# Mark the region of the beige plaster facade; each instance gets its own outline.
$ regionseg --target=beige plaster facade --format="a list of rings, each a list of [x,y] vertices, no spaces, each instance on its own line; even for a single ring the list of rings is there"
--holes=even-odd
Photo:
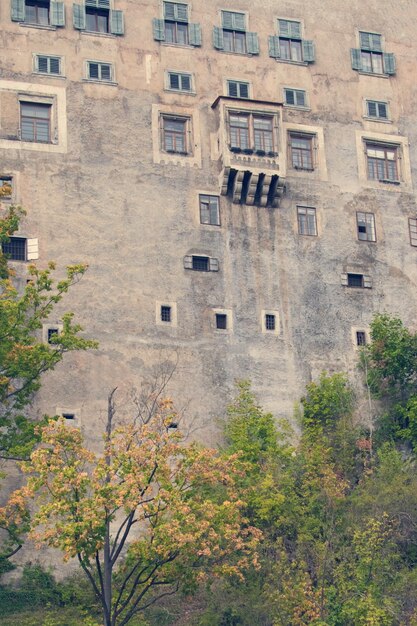
[[[88,335],[101,343],[97,352],[70,355],[44,382],[36,410],[73,414],[92,442],[99,442],[108,391],[118,385],[123,392],[155,376],[166,360],[178,364],[167,389],[198,427],[198,436],[208,442],[218,438],[218,417],[231,397],[235,379],[250,378],[261,403],[277,416],[289,416],[306,383],[323,369],[355,371],[357,332],[367,333],[374,312],[387,310],[415,329],[417,294],[417,246],[410,243],[409,220],[417,218],[417,86],[416,3],[409,0],[364,1],[222,0],[182,2],[182,19],[173,3],[156,0],[111,0],[100,4],[110,31],[111,12],[119,12],[119,34],[93,32],[74,26],[73,1],[65,0],[62,25],[40,24],[15,11],[26,2],[3,0],[0,6],[0,176],[12,177],[14,198],[29,210],[20,234],[38,239],[40,265],[54,258],[60,265],[87,262],[90,270],[62,306],[73,309]],[[24,140],[38,122],[22,120],[22,103],[48,107],[49,141]],[[381,35],[372,51],[363,46],[363,67],[353,70],[351,49],[362,49],[360,33]],[[360,214],[373,215],[374,231],[359,231]],[[163,11],[173,12],[168,28],[179,43],[167,43]],[[52,63],[38,58],[59,58],[59,72],[49,72]],[[221,36],[236,52],[218,49]],[[312,209],[307,226],[299,207]],[[93,18],[97,13],[94,0],[85,3]],[[23,281],[26,264],[15,261]],[[237,85],[241,97],[230,96],[228,90]],[[288,41],[291,48],[292,58],[283,58]],[[242,14],[234,23],[227,11]],[[301,100],[292,104],[290,90]]]

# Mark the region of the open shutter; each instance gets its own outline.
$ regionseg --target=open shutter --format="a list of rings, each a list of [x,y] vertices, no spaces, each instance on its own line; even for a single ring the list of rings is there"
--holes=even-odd
[[[86,22],[85,7],[79,4],[73,4],[73,24],[75,29],[81,30],[85,30],[86,26]]]
[[[363,278],[363,287],[366,288],[372,288],[372,279],[370,276],[364,275]]]
[[[269,56],[273,58],[280,58],[280,44],[279,37],[277,36],[269,36],[268,40],[269,48]]]
[[[153,21],[153,36],[154,40],[159,41],[165,41],[165,23],[163,19],[154,18]]]
[[[347,273],[342,273],[341,276],[341,285],[344,286],[348,286],[348,277]]]
[[[360,48],[363,50],[372,50],[371,35],[370,33],[362,32],[360,32]]]
[[[65,10],[63,2],[53,1],[51,0],[50,5],[50,21],[51,25],[58,26],[65,26]]]
[[[191,255],[188,255],[184,256],[184,268],[187,269],[193,269],[193,262],[192,257]]]
[[[303,60],[310,63],[315,61],[315,54],[314,43],[311,41],[307,40],[303,40],[302,43],[303,56]]]
[[[32,239],[27,239],[27,259],[28,261],[35,260],[39,258],[38,240],[39,239],[36,238]]]
[[[24,22],[25,18],[25,5],[24,0],[11,0],[11,17],[12,21]]]
[[[362,69],[361,54],[361,50],[359,49],[351,49],[351,59],[352,69],[359,71]]]
[[[259,54],[259,39],[257,33],[250,32],[246,32],[246,40],[247,52],[250,54]]]
[[[219,271],[219,262],[217,258],[209,258],[209,271],[213,271],[215,272]]]
[[[110,10],[110,33],[117,35],[124,35],[124,18],[123,11],[119,10]]]
[[[219,27],[215,26],[213,28],[213,45],[215,49],[222,50],[224,49],[223,33],[223,29]]]
[[[389,75],[394,75],[396,72],[396,62],[395,55],[392,53],[383,53],[383,60],[384,72]]]
[[[202,44],[201,26],[197,23],[190,23],[189,26],[189,44],[195,46],[201,46]]]

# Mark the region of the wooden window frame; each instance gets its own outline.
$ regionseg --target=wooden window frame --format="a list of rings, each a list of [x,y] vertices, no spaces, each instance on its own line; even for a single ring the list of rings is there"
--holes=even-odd
[[[284,97],[285,103],[284,101],[285,106],[301,108],[308,108],[307,99],[307,92],[304,90],[292,88],[284,87]],[[287,94],[292,92],[294,101],[293,103],[289,102],[288,103]],[[304,102],[304,104],[300,104],[297,102],[298,98],[298,94],[302,94]]]
[[[377,240],[376,236],[375,217],[374,213],[368,212],[363,212],[357,211],[356,215],[357,233],[359,241],[376,242]],[[360,230],[361,228],[365,228],[365,230]]]
[[[50,0],[25,0],[25,17],[24,24],[31,24],[39,26],[50,26]],[[28,6],[35,8],[36,20],[31,20],[27,18],[28,11],[27,10]],[[47,8],[47,21],[45,22],[39,19],[39,9],[43,9]]]
[[[366,117],[375,120],[380,120],[389,121],[389,116],[388,103],[385,101],[380,101],[368,99],[366,101]],[[376,115],[372,115],[370,111],[370,105],[375,105]],[[381,106],[385,107],[385,111],[386,115],[384,116],[379,114]]]
[[[315,135],[296,131],[288,131],[288,139],[289,161],[292,168],[299,171],[315,171],[314,147]],[[293,139],[308,141],[308,147],[294,146],[292,142]],[[296,164],[294,158],[297,154],[300,162]]]
[[[231,150],[237,150],[253,152],[274,153],[276,148],[276,139],[274,131],[275,121],[274,115],[269,115],[254,111],[253,112],[233,110],[229,110],[228,114],[229,130],[229,145]],[[255,128],[257,120],[267,120],[270,124],[270,129]],[[238,125],[234,122],[233,117],[247,120],[246,126]]]
[[[227,79],[226,83],[227,93],[227,97],[234,97],[238,99],[243,99],[245,100],[250,99],[250,84],[249,82],[230,79]],[[237,95],[230,93],[232,84],[236,86]],[[247,90],[247,95],[242,95],[242,89],[244,86]]]
[[[206,225],[216,226],[220,226],[220,197],[215,195],[205,194],[199,194],[199,203],[200,223]],[[208,220],[204,219],[204,211],[208,216]],[[213,211],[211,205],[216,205]],[[215,216],[213,219],[213,215]]]
[[[169,91],[181,92],[182,93],[190,94],[194,93],[193,88],[193,77],[191,73],[183,72],[172,71],[168,70],[166,75],[167,77],[166,84]],[[171,76],[178,76],[178,81],[179,87],[177,88],[171,85]],[[188,78],[190,88],[186,90],[183,86],[184,78]]]
[[[365,140],[366,171],[368,180],[372,180],[385,183],[400,184],[400,169],[399,165],[400,153],[400,145],[394,144],[376,142],[369,140]],[[369,155],[368,151],[370,150],[381,151],[385,152],[383,158],[375,156]],[[395,178],[390,177],[389,164],[394,162],[395,172]],[[394,152],[395,158],[393,159],[388,158],[388,152]],[[382,177],[378,174],[381,166],[383,169],[383,175]]]
[[[297,212],[298,234],[305,236],[311,236],[318,237],[317,223],[317,219],[316,208],[312,207],[302,206],[297,206]],[[309,219],[310,216],[314,219]],[[313,227],[310,226],[313,224]]]
[[[38,102],[19,100],[20,113],[21,140],[25,142],[47,144],[52,143],[51,136],[52,107],[52,104],[48,104]],[[25,104],[33,106],[39,106],[44,108],[44,110],[48,109],[48,117],[40,118],[23,114]],[[37,130],[44,121],[47,120],[48,138],[46,141],[37,139],[38,135]],[[33,138],[28,138],[23,136],[23,121],[30,122],[33,128]]]
[[[110,63],[105,62],[90,60],[86,60],[86,80],[98,82],[103,83],[110,83],[114,82],[114,66]],[[91,77],[91,65],[97,65],[98,73],[98,77]],[[103,78],[102,75],[103,71],[103,67],[109,68],[109,78]]]
[[[189,137],[190,131],[190,117],[185,117],[163,113],[161,116],[161,130],[162,134],[161,139],[161,150],[167,153],[186,156],[191,154],[191,142]],[[180,122],[182,126],[182,130],[178,131],[174,129],[166,129],[166,123],[170,121]],[[167,136],[171,137],[173,149],[167,147]],[[181,141],[180,138],[182,138],[182,150],[176,149],[177,143]]]
[[[88,6],[85,6],[85,27],[86,32],[92,33],[96,33],[107,34],[111,32],[110,27],[110,10],[105,8],[101,8]],[[106,21],[106,30],[100,29],[99,17],[104,17]],[[88,24],[89,20],[88,16],[94,17],[95,28],[90,28]]]

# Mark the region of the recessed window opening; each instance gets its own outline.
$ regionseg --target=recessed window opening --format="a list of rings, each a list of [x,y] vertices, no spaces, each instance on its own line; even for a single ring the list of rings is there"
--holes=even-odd
[[[21,125],[21,139],[24,141],[44,143],[49,143],[51,140],[50,134],[51,118],[51,104],[22,102],[20,103]]]
[[[220,226],[220,218],[219,197],[205,194],[201,194],[199,197],[200,205],[200,223],[204,224]]]
[[[63,413],[62,416],[65,420],[75,420],[75,416],[76,417],[74,413]]]
[[[57,328],[48,328],[47,333],[47,339],[48,343],[54,343],[54,339],[59,335],[59,329]]]
[[[348,281],[348,286],[351,287],[362,287],[364,286],[364,282],[363,275],[361,274],[348,273],[347,275]]]
[[[171,315],[172,309],[171,311],[171,306],[166,305],[162,305],[161,308],[161,321],[164,322],[171,322]]]
[[[227,316],[226,314],[216,313],[216,327],[217,329],[226,330],[227,328]]]
[[[265,326],[266,330],[273,331],[276,329],[276,322],[275,315],[271,314],[265,314]]]
[[[16,237],[10,237],[9,242],[2,242],[1,246],[3,254],[7,256],[10,260],[21,261],[26,261],[27,255],[27,251],[26,238]]]
[[[88,31],[102,33],[109,33],[109,10],[104,9],[100,9],[86,6],[85,10],[86,16],[86,30]]]
[[[202,271],[209,271],[209,259],[208,257],[198,256],[193,256],[192,259],[192,268],[193,270]]]

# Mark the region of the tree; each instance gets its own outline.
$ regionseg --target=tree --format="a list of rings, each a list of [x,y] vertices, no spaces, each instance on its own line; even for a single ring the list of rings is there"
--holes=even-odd
[[[170,401],[160,402],[159,411],[149,419],[114,428],[115,407],[113,390],[108,399],[108,419],[103,454],[97,455],[85,447],[80,431],[66,426],[62,421],[52,422],[41,429],[41,444],[24,468],[29,475],[28,485],[15,496],[33,499],[37,507],[32,523],[32,536],[41,545],[45,543],[62,551],[66,560],[76,557],[102,606],[105,626],[124,626],[136,614],[165,596],[174,593],[180,588],[192,590],[207,569],[214,575],[227,574],[241,576],[243,570],[256,560],[255,550],[260,533],[248,525],[241,512],[245,504],[237,497],[236,480],[239,474],[238,461],[234,454],[225,460],[213,450],[186,443],[178,428],[171,427],[179,421]]]

